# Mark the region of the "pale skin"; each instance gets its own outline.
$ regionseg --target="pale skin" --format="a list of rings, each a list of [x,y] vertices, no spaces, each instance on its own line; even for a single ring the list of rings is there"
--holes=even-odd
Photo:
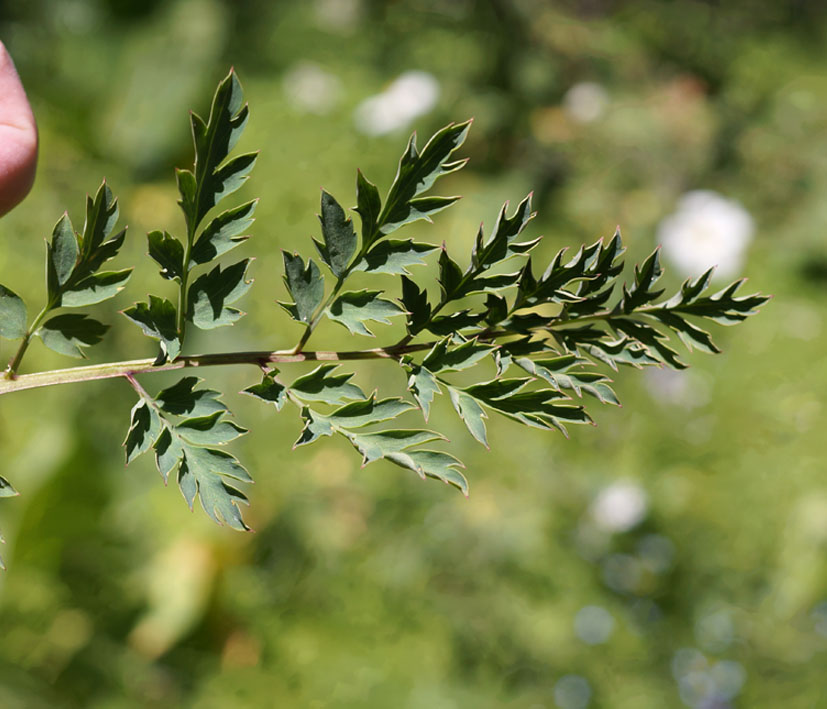
[[[22,201],[29,192],[34,181],[38,150],[38,134],[35,119],[13,62],[4,45],[0,41],[0,216],[4,215]]]

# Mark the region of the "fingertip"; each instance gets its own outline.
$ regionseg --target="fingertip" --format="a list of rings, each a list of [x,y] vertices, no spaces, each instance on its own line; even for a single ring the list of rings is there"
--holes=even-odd
[[[34,182],[38,153],[38,133],[34,117],[23,87],[11,57],[2,42],[0,42],[0,216],[5,214],[22,201],[29,192]]]

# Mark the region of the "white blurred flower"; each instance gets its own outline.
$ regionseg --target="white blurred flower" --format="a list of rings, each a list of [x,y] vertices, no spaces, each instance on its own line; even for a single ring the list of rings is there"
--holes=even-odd
[[[684,704],[695,709],[727,709],[733,705],[729,702],[739,694],[747,678],[746,672],[740,663],[729,660],[724,660],[711,664],[704,654],[693,648],[681,648],[673,654],[672,673],[678,684],[679,693]]]
[[[300,111],[322,115],[329,113],[340,101],[342,94],[341,83],[338,78],[311,62],[301,62],[288,69],[283,78],[283,89],[289,103]]]
[[[710,671],[716,686],[716,694],[725,699],[731,699],[739,694],[746,680],[746,672],[742,665],[735,661],[727,660],[723,660],[716,663]]]
[[[600,118],[609,104],[609,96],[605,88],[599,84],[592,82],[582,82],[572,86],[563,97],[563,108],[571,119],[580,123],[590,123]]]
[[[718,653],[724,651],[735,639],[735,627],[730,613],[725,609],[718,609],[696,620],[694,627],[695,636],[698,643],[705,651]]]
[[[575,633],[585,644],[594,645],[605,643],[609,638],[614,630],[615,620],[609,611],[600,606],[585,606],[578,611],[574,620]]]
[[[314,12],[316,23],[321,29],[340,34],[348,34],[354,31],[359,25],[363,12],[361,0],[316,0],[314,4]]]
[[[590,507],[590,514],[596,525],[603,530],[609,532],[625,532],[639,524],[646,517],[648,506],[647,494],[638,484],[630,481],[620,481],[612,484],[600,491]]]
[[[370,135],[383,135],[404,129],[415,119],[431,111],[436,105],[440,92],[440,85],[436,78],[430,74],[422,71],[411,71],[402,74],[392,82],[384,92],[370,97],[357,106],[354,116],[357,128],[364,133]]]
[[[685,276],[698,276],[710,267],[716,265],[715,277],[727,278],[737,275],[742,266],[746,249],[752,239],[754,231],[754,222],[751,216],[739,203],[727,199],[713,191],[699,190],[686,193],[680,200],[676,212],[662,220],[657,231],[657,241],[663,245],[663,255]]]
[[[585,709],[590,703],[592,692],[589,682],[583,676],[572,674],[561,677],[554,686],[554,698],[556,706],[562,709]]]

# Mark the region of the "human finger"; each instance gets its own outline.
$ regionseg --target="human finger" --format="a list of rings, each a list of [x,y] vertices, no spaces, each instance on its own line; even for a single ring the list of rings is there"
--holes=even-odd
[[[38,149],[38,135],[34,116],[13,62],[4,45],[0,41],[0,216],[4,215],[19,203],[30,191],[35,177]]]

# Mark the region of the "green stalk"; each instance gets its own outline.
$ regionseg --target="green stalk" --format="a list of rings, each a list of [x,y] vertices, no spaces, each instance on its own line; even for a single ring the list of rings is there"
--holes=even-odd
[[[26,332],[16,353],[7,368],[5,375],[6,379],[13,380],[17,377],[17,371],[26,352],[30,343],[31,339],[48,312],[52,309],[53,303],[48,303],[40,312],[36,317]]]
[[[228,365],[247,365],[262,366],[268,363],[295,363],[315,361],[337,362],[342,361],[388,359],[397,360],[404,354],[430,349],[435,343],[431,342],[399,347],[393,347],[351,351],[314,351],[297,353],[292,350],[264,351],[248,351],[182,356],[175,360],[161,365],[155,365],[152,358],[97,364],[20,375],[13,379],[0,379],[0,395],[22,390],[63,384],[114,378],[191,368]]]
[[[187,299],[187,290],[189,271],[189,266],[195,233],[197,226],[191,226],[189,218],[187,221],[187,242],[185,246],[183,264],[183,271],[180,284],[178,304],[176,328],[178,332],[178,337],[183,348],[186,325],[186,311],[188,306]]]

